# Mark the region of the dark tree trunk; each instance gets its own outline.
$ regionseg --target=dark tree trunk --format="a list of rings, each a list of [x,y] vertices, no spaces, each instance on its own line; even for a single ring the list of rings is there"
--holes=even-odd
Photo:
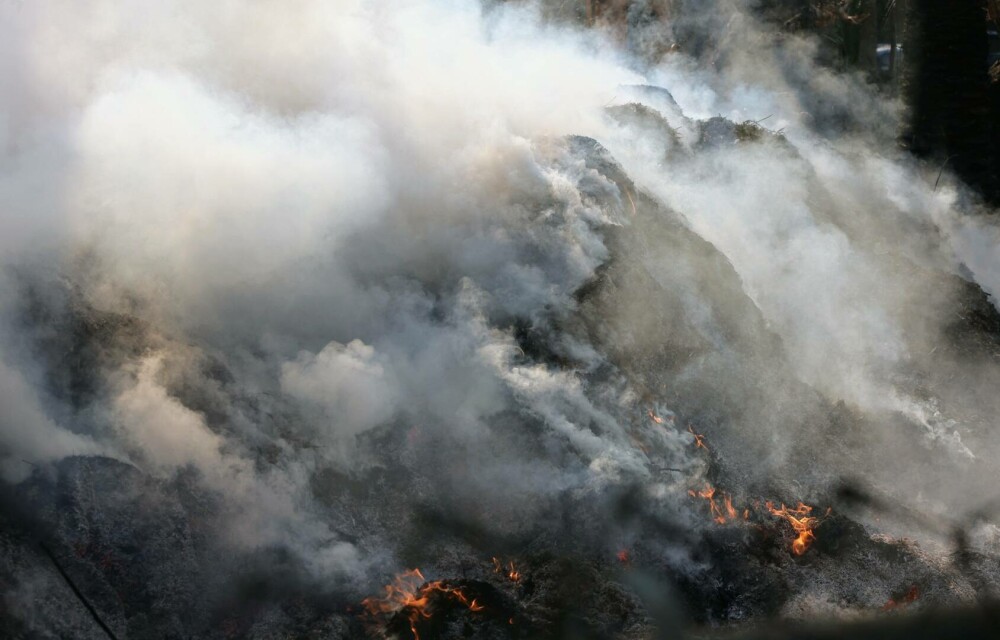
[[[902,137],[913,153],[948,165],[959,177],[994,202],[1000,200],[997,175],[994,169],[993,129],[987,61],[988,53],[986,0],[909,0],[906,7],[904,42],[905,69],[903,90],[911,109],[910,124]]]
[[[859,39],[858,66],[874,78],[877,74],[877,67],[876,50],[878,42],[879,23],[878,4],[877,0],[860,0],[859,5],[859,13],[863,20],[859,25]]]
[[[888,73],[889,79],[894,86],[899,76],[900,57],[899,59],[898,47],[902,30],[901,25],[902,21],[900,17],[904,12],[900,5],[906,0],[885,0],[884,9],[886,20],[885,29],[889,46],[889,58]]]
[[[877,17],[876,0],[853,0],[847,6],[842,19],[843,47],[842,55],[847,65],[861,70],[873,77],[876,75]]]

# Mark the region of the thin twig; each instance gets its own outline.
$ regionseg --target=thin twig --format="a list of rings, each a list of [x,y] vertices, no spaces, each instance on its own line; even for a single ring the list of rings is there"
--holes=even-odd
[[[959,154],[953,154],[945,159],[941,166],[936,180],[932,191],[936,191],[939,182],[944,169],[950,160]]]

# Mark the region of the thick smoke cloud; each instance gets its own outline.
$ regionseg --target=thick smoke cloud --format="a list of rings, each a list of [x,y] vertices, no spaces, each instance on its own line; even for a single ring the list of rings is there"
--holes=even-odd
[[[688,421],[706,431],[738,493],[761,489],[818,496],[838,477],[852,474],[931,509],[986,499],[989,487],[968,488],[968,477],[996,471],[1000,442],[988,428],[996,410],[997,364],[951,343],[948,331],[967,279],[994,295],[1000,286],[992,223],[972,214],[961,186],[897,155],[887,143],[900,114],[857,80],[814,66],[815,43],[792,37],[777,42],[735,3],[719,2],[677,17],[658,37],[712,36],[687,50],[664,54],[651,31],[627,41],[553,20],[552,7],[518,3],[430,2],[50,2],[0,5],[0,257],[6,270],[0,292],[0,447],[4,477],[14,483],[69,455],[109,455],[167,483],[194,478],[220,504],[216,535],[225,549],[288,548],[317,580],[362,591],[398,563],[424,509],[506,540],[541,531],[555,541],[566,501],[600,511],[612,489],[639,485],[663,511],[702,526],[685,508],[687,483],[703,480],[707,465],[693,450]],[[598,162],[574,134],[595,139],[620,165]],[[578,533],[607,543],[607,514]],[[929,476],[920,465],[939,456],[950,472]],[[677,421],[673,430],[650,424],[649,414]],[[744,125],[742,138],[717,115]]]

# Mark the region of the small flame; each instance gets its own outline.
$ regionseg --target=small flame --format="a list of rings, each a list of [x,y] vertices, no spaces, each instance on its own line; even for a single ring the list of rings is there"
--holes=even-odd
[[[509,561],[506,567],[503,564],[497,557],[493,557],[492,561],[494,565],[494,569],[495,573],[506,576],[511,581],[516,583],[520,582],[522,575],[520,571],[516,567],[514,561]]]
[[[782,504],[780,509],[775,508],[772,502],[768,501],[765,506],[772,515],[783,518],[790,523],[797,535],[796,539],[792,543],[791,549],[794,554],[800,556],[804,554],[815,540],[814,528],[820,523],[820,519],[809,515],[814,508],[800,501],[796,507],[790,508]],[[826,516],[831,512],[828,508]]]
[[[710,514],[714,522],[718,524],[724,524],[729,521],[737,519],[738,515],[736,510],[733,505],[731,496],[723,492],[719,494],[720,501],[716,499],[717,489],[707,483],[704,489],[696,492],[692,490],[688,491],[689,495],[707,500],[709,504]]]
[[[628,549],[622,549],[617,552],[616,556],[619,562],[626,565],[630,563],[630,554]]]
[[[704,441],[705,436],[703,434],[699,434],[694,431],[692,426],[688,424],[688,431],[693,435],[696,448],[704,448],[707,452],[708,448]]]
[[[660,425],[664,424],[664,420],[657,415],[651,410],[648,410],[648,414],[651,420],[656,424]]]
[[[632,215],[635,216],[637,213],[636,207],[634,201],[630,192],[628,189],[624,189],[625,193],[630,203],[632,211]]]
[[[723,497],[726,515],[728,519],[736,519],[737,513],[732,504],[731,498],[728,494]]]
[[[399,612],[405,612],[414,640],[421,640],[416,625],[421,618],[428,619],[432,617],[431,596],[437,592],[457,601],[473,612],[483,611],[484,607],[474,598],[470,599],[461,589],[447,586],[441,581],[427,582],[418,568],[398,574],[391,584],[385,586],[385,596],[380,598],[370,597],[362,601],[362,605],[373,618],[386,618]]]

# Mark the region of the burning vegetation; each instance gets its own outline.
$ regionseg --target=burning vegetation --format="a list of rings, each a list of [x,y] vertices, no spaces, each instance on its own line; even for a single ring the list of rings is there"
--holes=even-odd
[[[707,451],[709,449],[705,443],[705,436],[701,434],[696,433],[690,424],[688,427],[688,432],[693,436],[694,442],[695,447],[703,449]]]
[[[797,556],[804,555],[816,539],[816,529],[821,523],[823,519],[810,515],[814,508],[801,502],[796,507],[787,507],[783,504],[777,509],[771,501],[767,501],[764,506],[769,514],[780,518],[790,525],[795,536],[790,546],[792,553]],[[716,524],[722,525],[734,522],[750,522],[751,507],[744,508],[741,515],[733,504],[732,496],[709,485],[701,489],[688,491],[690,496],[706,500],[711,518]],[[761,503],[755,500],[752,508],[756,511]],[[824,518],[831,514],[833,508],[827,508]]]
[[[773,503],[767,501],[766,508],[771,514],[784,519],[790,524],[796,537],[791,544],[791,549],[794,554],[800,556],[805,553],[816,539],[815,529],[821,522],[819,518],[811,516],[813,508],[801,502],[794,508],[790,508],[782,504],[780,509],[774,507]],[[826,516],[830,514],[831,510],[827,509]]]
[[[0,227],[0,637],[234,638],[644,640],[767,632],[771,621],[868,619],[896,624],[932,608],[991,610],[1000,575],[990,474],[997,463],[1000,368],[1000,232],[949,173],[948,158],[915,167],[886,135],[898,108],[858,80],[813,65],[811,41],[771,34],[741,2],[546,2],[453,2],[372,0],[257,2],[244,11],[222,11],[188,0],[145,3],[153,19],[41,1],[0,9],[10,99],[0,109]],[[614,20],[622,52],[594,34],[560,27],[560,14],[577,12],[598,29]],[[658,66],[646,66],[633,51],[655,53]]]
[[[474,613],[482,612],[485,608],[476,598],[469,596],[463,588],[452,585],[445,581],[427,581],[418,568],[398,574],[391,583],[385,586],[385,594],[381,597],[371,597],[364,600],[362,604],[369,618],[370,627],[375,635],[402,619],[406,622],[414,640],[421,640],[420,629],[433,619],[435,613],[456,604]]]
[[[731,496],[725,493],[719,493],[717,498],[717,489],[707,484],[703,489],[697,490],[689,490],[689,495],[704,499],[708,502],[710,517],[718,524],[724,524],[737,518],[737,512],[733,506]]]
[[[517,569],[513,560],[509,560],[506,566],[496,557],[492,557],[492,561],[494,566],[494,571],[496,574],[504,576],[513,583],[517,583],[521,581],[522,576],[519,570]]]

